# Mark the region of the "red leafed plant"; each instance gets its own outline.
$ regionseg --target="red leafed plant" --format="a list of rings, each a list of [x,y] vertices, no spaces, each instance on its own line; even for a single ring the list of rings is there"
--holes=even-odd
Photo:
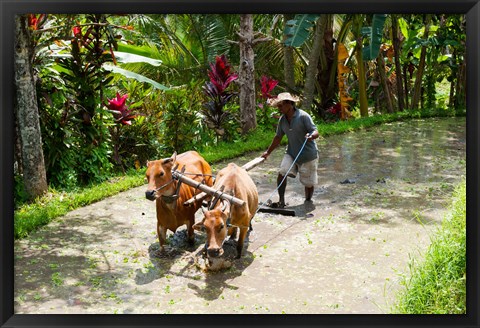
[[[219,95],[223,94],[230,84],[232,82],[238,78],[238,74],[230,72],[231,67],[228,63],[225,55],[220,56],[216,56],[215,60],[215,64],[210,63],[210,67],[211,69],[208,73],[209,78],[211,83],[215,86],[216,90]]]
[[[325,117],[325,121],[329,122],[338,121],[341,117],[341,103],[339,102],[330,107],[325,111],[326,115]]]
[[[128,95],[121,96],[118,92],[115,99],[108,99],[109,104],[108,105],[109,110],[114,116],[116,122],[125,125],[132,125],[131,120],[137,116],[132,114],[131,115],[131,111],[129,111],[125,103]]]
[[[278,81],[273,79],[273,78],[263,75],[261,78],[261,93],[262,93],[261,97],[265,100],[272,98],[276,97],[270,94],[277,85]]]
[[[118,165],[123,169],[120,151],[120,125],[130,125],[132,124],[131,120],[137,116],[131,113],[128,109],[126,102],[128,95],[126,94],[122,96],[117,92],[116,97],[112,99],[108,99],[108,111],[112,113],[116,123],[120,123],[110,129],[112,139],[113,149],[113,159],[117,165]]]
[[[28,23],[29,27],[33,30],[37,30],[41,29],[41,28],[46,21],[47,15],[45,14],[29,14],[28,17]]]
[[[205,94],[210,100],[203,104],[203,108],[202,113],[204,114],[206,123],[209,128],[215,129],[217,135],[223,135],[224,131],[221,124],[228,118],[229,113],[223,110],[226,103],[236,94],[225,91],[230,85],[230,84],[238,78],[238,74],[232,72],[232,67],[228,62],[225,55],[221,56],[216,56],[215,63],[211,63],[208,73],[210,81],[206,82],[203,88]]]
[[[260,95],[262,102],[258,102],[258,106],[261,110],[257,115],[257,117],[261,123],[261,124],[265,126],[270,124],[275,125],[278,118],[275,114],[275,112],[271,112],[271,108],[264,106],[268,99],[273,98],[277,96],[270,94],[278,84],[278,81],[270,77],[263,75],[260,80],[261,86],[261,95]]]
[[[340,103],[336,103],[336,104],[327,109],[327,111],[325,112],[327,112],[334,115],[340,115],[341,109],[341,105]]]

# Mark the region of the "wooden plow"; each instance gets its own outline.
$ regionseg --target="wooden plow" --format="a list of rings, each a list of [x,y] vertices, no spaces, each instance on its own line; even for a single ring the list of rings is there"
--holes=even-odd
[[[219,199],[228,200],[233,205],[243,206],[245,203],[244,201],[231,195],[223,193],[223,188],[218,190],[208,186],[201,182],[192,179],[185,176],[182,171],[180,172],[175,170],[176,168],[172,171],[172,176],[179,181],[179,185],[183,183],[203,191],[190,199],[184,202],[184,206],[192,206],[197,201],[203,200],[208,195],[213,196],[212,204],[215,204]],[[295,216],[295,211],[290,209],[280,208],[271,208],[263,206],[260,206],[258,210],[260,212],[272,213],[291,216]],[[243,165],[243,167],[247,172],[265,161],[264,157],[258,157]]]

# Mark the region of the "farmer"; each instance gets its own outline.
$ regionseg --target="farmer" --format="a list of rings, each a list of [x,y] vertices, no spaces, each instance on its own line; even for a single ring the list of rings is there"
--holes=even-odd
[[[277,180],[279,199],[278,203],[271,203],[269,207],[280,208],[285,207],[285,191],[287,182],[284,178],[288,170],[292,165],[299,152],[302,151],[297,160],[288,174],[289,177],[295,178],[298,171],[300,177],[300,181],[305,187],[305,201],[311,202],[314,190],[314,186],[317,182],[317,165],[318,151],[316,143],[312,140],[318,138],[319,134],[310,115],[304,111],[294,106],[299,99],[286,91],[269,100],[269,104],[277,107],[282,115],[279,120],[277,127],[276,134],[267,150],[261,156],[266,159],[271,153],[281,142],[284,135],[287,135],[288,143],[285,154],[281,163]],[[304,143],[305,143],[303,150],[301,150]]]

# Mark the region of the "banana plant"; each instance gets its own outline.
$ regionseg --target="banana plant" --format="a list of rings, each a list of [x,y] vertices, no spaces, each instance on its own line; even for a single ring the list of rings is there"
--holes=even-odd
[[[376,59],[379,53],[382,41],[383,31],[384,24],[387,17],[387,14],[374,14],[372,20],[372,25],[367,27],[363,27],[361,31],[364,39],[368,41],[368,45],[362,48],[364,62],[365,61],[370,61]]]
[[[305,41],[309,39],[317,20],[320,15],[316,14],[297,14],[293,20],[287,21],[286,27],[284,33],[287,37],[284,42],[285,46],[299,47],[305,43]]]

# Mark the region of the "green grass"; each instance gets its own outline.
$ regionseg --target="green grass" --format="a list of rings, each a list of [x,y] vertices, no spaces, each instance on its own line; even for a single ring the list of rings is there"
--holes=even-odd
[[[118,193],[143,184],[145,169],[134,172],[129,172],[126,176],[113,178],[107,181],[97,185],[85,188],[76,192],[60,193],[52,189],[44,196],[35,200],[33,203],[21,205],[15,212],[14,217],[14,235],[16,239],[25,237],[31,232],[37,228],[48,223],[55,218],[64,215],[68,212],[75,209],[95,202]]]
[[[221,143],[216,147],[206,149],[200,152],[207,162],[212,163],[237,157],[251,151],[265,151],[270,144],[275,134],[275,131],[265,131],[261,129],[257,129],[240,140],[235,142],[227,143]]]
[[[466,184],[465,179],[456,189],[453,195],[453,201],[448,213],[445,218],[440,229],[436,232],[422,262],[412,259],[410,263],[410,276],[402,278],[401,283],[404,287],[397,296],[392,312],[404,314],[466,314]]]
[[[79,190],[66,193],[50,189],[47,195],[40,198],[29,204],[16,204],[14,219],[14,235],[16,239],[23,238],[39,227],[47,224],[52,220],[72,210],[98,201],[134,187],[141,186],[144,182],[145,168],[135,171],[129,171],[125,176],[113,178],[98,185],[83,188]],[[228,143],[220,142],[218,146],[204,149],[199,151],[208,163],[213,163],[237,157],[251,151],[258,151],[259,157],[270,144],[276,131],[265,131],[261,129],[257,129],[239,141]],[[434,110],[432,111],[407,111],[399,113],[384,115],[377,115],[366,118],[344,121],[328,124],[316,124],[321,136],[328,136],[366,128],[384,123],[414,118],[448,116],[457,115],[453,112],[445,110]],[[282,142],[286,144],[286,137]]]

